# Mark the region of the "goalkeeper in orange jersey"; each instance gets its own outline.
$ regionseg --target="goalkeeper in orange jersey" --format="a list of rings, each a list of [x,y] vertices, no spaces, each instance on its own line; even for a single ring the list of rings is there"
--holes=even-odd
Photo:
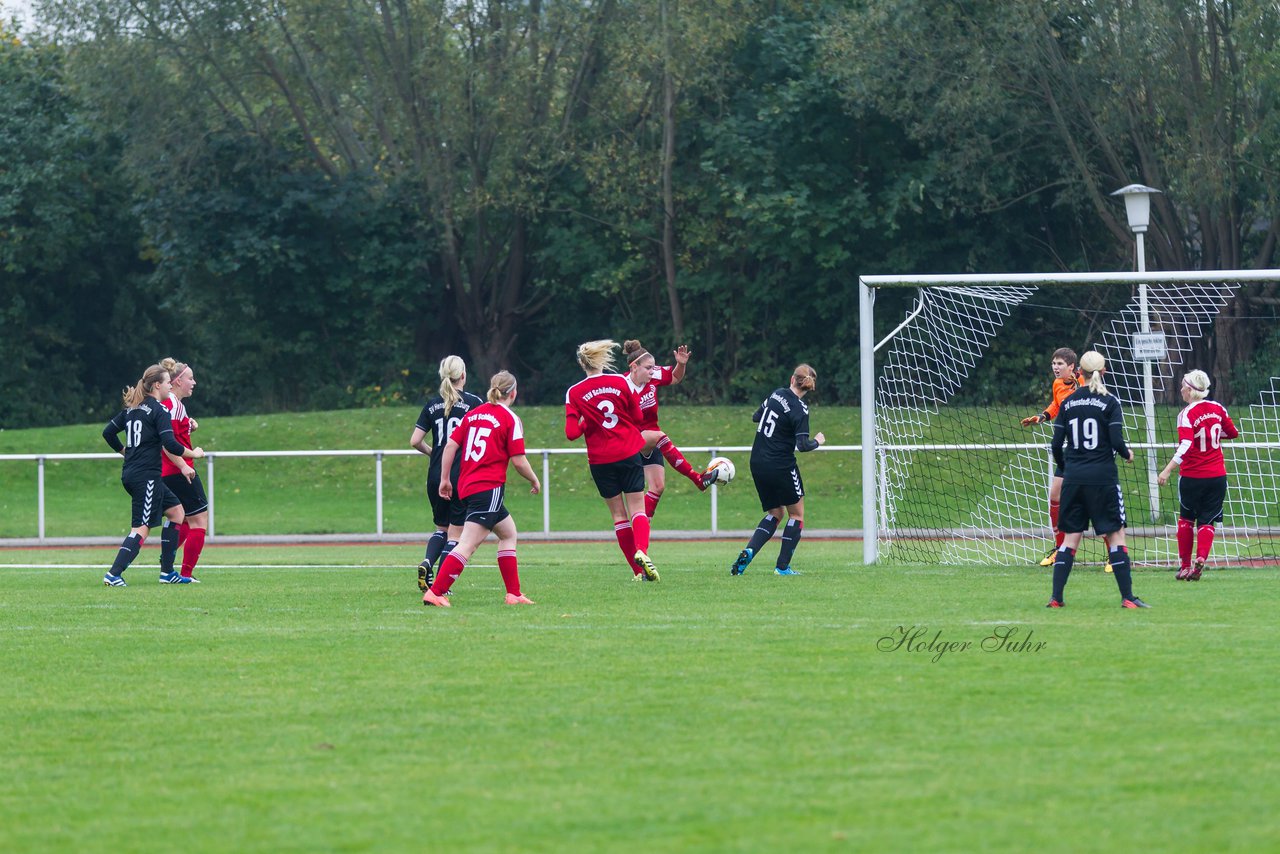
[[[1078,388],[1077,354],[1071,348],[1059,348],[1053,352],[1051,366],[1055,379],[1053,383],[1051,400],[1044,410],[1037,414],[1021,419],[1021,426],[1026,427],[1043,423],[1051,423],[1056,419],[1062,402]],[[1049,567],[1054,565],[1057,549],[1062,546],[1064,535],[1059,529],[1059,510],[1064,471],[1057,467],[1053,475],[1049,496],[1049,512],[1051,525],[1055,535],[1055,547],[1039,562],[1040,566]],[[1107,562],[1106,571],[1111,571],[1111,565]]]

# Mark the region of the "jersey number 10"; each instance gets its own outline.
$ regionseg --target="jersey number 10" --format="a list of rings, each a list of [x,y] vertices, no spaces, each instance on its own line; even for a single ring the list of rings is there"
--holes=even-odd
[[[1202,427],[1195,432],[1194,437],[1197,443],[1199,451],[1203,453],[1211,450],[1218,450],[1221,446],[1221,439],[1222,429],[1221,424],[1213,423],[1208,428]]]

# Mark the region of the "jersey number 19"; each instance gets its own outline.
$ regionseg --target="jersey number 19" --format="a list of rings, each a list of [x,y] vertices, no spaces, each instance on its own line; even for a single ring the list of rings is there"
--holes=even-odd
[[[1098,448],[1099,440],[1098,421],[1091,419],[1081,421],[1075,420],[1070,420],[1071,432],[1071,440],[1073,448],[1078,449],[1092,450]],[[1081,440],[1081,433],[1083,433],[1083,444]]]

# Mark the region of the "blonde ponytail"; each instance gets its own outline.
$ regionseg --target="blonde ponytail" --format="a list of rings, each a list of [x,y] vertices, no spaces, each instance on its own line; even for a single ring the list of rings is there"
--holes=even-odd
[[[450,355],[442,359],[439,366],[439,374],[441,381],[439,392],[444,402],[444,411],[447,415],[462,397],[457,384],[465,379],[466,366],[462,358],[455,355]]]
[[[1092,350],[1084,353],[1079,362],[1080,371],[1088,389],[1095,394],[1104,395],[1110,394],[1103,380],[1106,363],[1101,353]]]
[[[577,348],[577,358],[580,365],[585,371],[594,372],[612,372],[614,368],[613,352],[618,346],[615,341],[607,339],[584,342]]]
[[[142,403],[145,398],[150,396],[156,385],[168,379],[169,371],[159,364],[150,365],[145,371],[143,375],[133,387],[123,389],[122,394],[123,404],[126,409],[135,408]]]
[[[487,396],[488,403],[496,404],[505,399],[509,398],[515,391],[517,383],[516,378],[510,372],[503,370],[492,376]]]

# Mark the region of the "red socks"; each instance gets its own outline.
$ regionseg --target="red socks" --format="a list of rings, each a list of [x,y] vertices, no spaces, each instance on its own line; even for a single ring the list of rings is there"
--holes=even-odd
[[[636,512],[631,519],[631,526],[635,548],[640,551],[649,552],[651,526],[649,517],[642,512]]]
[[[637,549],[635,543],[633,531],[631,524],[625,521],[615,523],[615,533],[619,546],[634,574],[639,575],[643,574],[643,569],[634,561],[634,555]]]
[[[675,470],[689,479],[701,490],[703,490],[700,473],[695,470],[676,446],[667,437],[663,437],[656,446],[666,460]]]
[[[198,561],[205,543],[206,529],[202,528],[191,528],[184,523],[182,527],[186,532],[181,568],[181,575],[185,577],[191,577],[195,566]]]
[[[1058,530],[1059,526],[1060,502],[1052,500],[1049,503],[1049,511],[1051,526],[1055,533],[1055,548],[1060,548],[1065,538],[1065,534]]]
[[[1176,537],[1180,566],[1183,570],[1189,568],[1191,564],[1194,536],[1193,525],[1191,520],[1179,518],[1177,522]]]
[[[1211,524],[1199,526],[1197,537],[1196,557],[1202,560],[1207,560],[1209,556],[1215,534],[1215,527]]]
[[[507,593],[516,596],[521,596],[519,578],[517,566],[517,559],[515,550],[498,550],[497,555],[498,567]]]
[[[430,588],[432,593],[437,596],[442,596],[446,594],[465,568],[467,561],[454,552],[450,552],[448,556],[442,562],[434,582]]]
[[[646,491],[644,495],[645,509],[646,515],[651,518],[655,515],[656,509],[661,496],[651,491]]]

